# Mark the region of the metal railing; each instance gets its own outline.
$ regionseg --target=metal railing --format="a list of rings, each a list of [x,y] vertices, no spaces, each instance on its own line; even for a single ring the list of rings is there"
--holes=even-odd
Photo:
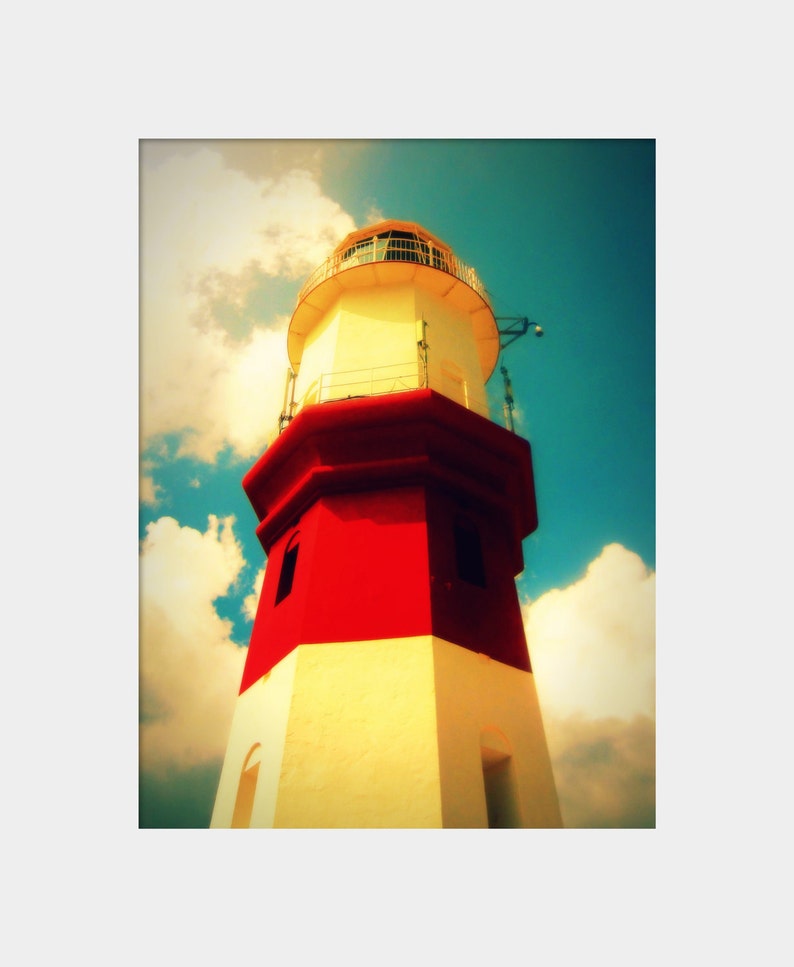
[[[346,250],[333,253],[311,274],[300,290],[297,301],[299,305],[310,291],[323,282],[343,271],[363,264],[384,261],[410,262],[427,265],[445,272],[463,282],[479,294],[485,302],[490,305],[490,300],[483,284],[474,270],[459,259],[448,249],[442,249],[417,236],[407,238],[386,236],[376,236],[357,242]]]
[[[322,373],[307,389],[299,399],[290,398],[290,390],[294,394],[294,376],[291,371],[288,378],[284,409],[279,420],[278,435],[282,432],[295,416],[307,406],[340,400],[387,395],[427,388],[434,389],[468,409],[472,410],[490,419],[487,398],[480,393],[473,392],[467,381],[453,376],[443,370],[438,378],[429,379],[423,361],[419,360],[413,362],[387,365],[343,372]]]
[[[421,364],[419,361],[411,363],[393,364],[346,372],[322,373],[316,385],[317,403],[364,396],[376,396],[417,389],[426,386]]]

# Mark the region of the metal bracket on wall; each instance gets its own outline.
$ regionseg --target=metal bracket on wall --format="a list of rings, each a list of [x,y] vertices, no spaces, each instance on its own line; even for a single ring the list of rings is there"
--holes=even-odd
[[[526,334],[531,325],[535,330],[535,335],[539,337],[544,334],[542,328],[536,323],[529,320],[528,317],[494,317],[497,323],[501,321],[511,322],[512,324],[504,329],[500,328],[498,330],[500,337],[509,337],[506,342],[500,338],[500,350],[503,350],[513,342],[522,336]]]

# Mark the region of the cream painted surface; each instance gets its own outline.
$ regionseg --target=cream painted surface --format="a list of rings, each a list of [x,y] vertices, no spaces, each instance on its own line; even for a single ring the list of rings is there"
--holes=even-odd
[[[319,402],[319,382],[321,374],[331,372],[334,368],[334,357],[339,336],[340,314],[335,305],[306,336],[301,364],[297,376],[295,386],[295,400],[300,402],[301,406]]]
[[[231,827],[241,776],[253,744],[261,743],[261,759],[251,819],[251,827],[336,828],[391,828],[488,827],[483,768],[510,759],[521,826],[558,827],[562,825],[533,676],[435,637],[423,636],[413,638],[301,645],[239,697],[211,824],[213,828]]]
[[[562,822],[533,675],[437,638],[434,642],[435,681],[443,822],[444,827],[488,827],[482,765],[500,761],[510,750],[518,800],[517,804],[523,827],[559,828]]]
[[[335,282],[356,281],[356,286],[334,289],[335,298],[319,316],[306,325],[295,388],[296,414],[302,406],[328,399],[402,391],[423,385],[418,325],[424,317],[427,327],[429,387],[486,417],[488,412],[483,366],[470,311],[437,290],[439,280],[447,286],[451,277],[431,269],[417,278],[415,265],[394,263],[388,265],[389,281],[375,281],[374,272],[384,270],[382,265],[370,267],[373,277],[342,273]],[[399,281],[401,269],[408,281]]]
[[[427,322],[426,337],[429,346],[428,355],[429,386],[433,389],[487,417],[488,406],[481,364],[469,317],[439,297],[427,292],[417,292],[416,314]]]
[[[393,284],[382,287],[358,288],[344,291],[318,324],[307,333],[297,379],[295,397],[300,407],[331,399],[374,395],[418,388],[420,384],[420,365],[416,334],[413,287],[408,284]]]
[[[413,287],[402,284],[370,289],[355,289],[345,293],[340,300],[340,327],[334,355],[333,376],[323,384],[328,386],[327,393],[335,397],[376,395],[418,388],[420,384],[420,370],[414,313]]]
[[[231,828],[235,805],[247,758],[253,746],[260,743],[260,761],[250,826],[255,827],[272,827],[275,809],[289,714],[293,694],[297,652],[292,652],[266,675],[238,696],[211,822],[209,828]]]
[[[293,701],[289,719],[275,823],[279,827],[322,828],[429,828],[441,826],[441,800],[436,733],[433,650],[429,637],[299,646]]]

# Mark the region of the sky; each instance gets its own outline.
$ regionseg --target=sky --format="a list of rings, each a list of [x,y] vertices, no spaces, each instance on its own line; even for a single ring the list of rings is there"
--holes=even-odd
[[[526,317],[543,327],[543,339],[528,334],[502,351],[516,400],[515,427],[532,444],[539,514],[539,529],[524,542],[525,567],[517,584],[564,823],[568,827],[648,828],[656,825],[656,448],[656,177],[654,140],[414,140],[140,141],[140,443],[139,584],[140,827],[204,828],[209,822],[265,561],[240,479],[272,439],[281,407],[287,368],[286,328],[303,280],[349,231],[386,218],[419,222],[475,269],[489,294],[497,317]],[[503,390],[498,366],[488,385],[492,418],[500,422]]]

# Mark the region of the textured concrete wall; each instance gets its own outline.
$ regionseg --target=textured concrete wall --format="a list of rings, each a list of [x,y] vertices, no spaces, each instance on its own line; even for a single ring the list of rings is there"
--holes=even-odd
[[[391,828],[488,827],[483,770],[487,765],[510,758],[518,826],[559,827],[561,820],[532,674],[428,635],[411,638],[301,645],[239,697],[212,823],[214,827],[231,826],[242,773],[250,750],[258,743],[260,762],[250,826],[255,827],[334,828]]]

